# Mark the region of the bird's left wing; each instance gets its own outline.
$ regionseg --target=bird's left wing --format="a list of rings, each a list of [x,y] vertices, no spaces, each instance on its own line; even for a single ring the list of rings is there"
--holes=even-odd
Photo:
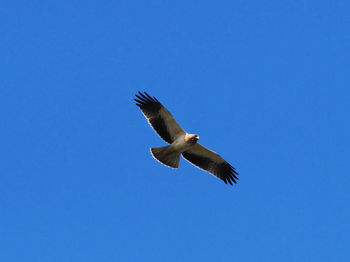
[[[150,124],[153,128],[158,134],[161,138],[170,144],[174,141],[176,137],[180,135],[186,133],[176,121],[171,114],[156,98],[151,96],[145,92],[144,93],[138,92],[139,93],[134,100],[138,103],[135,104],[140,108]]]
[[[221,156],[214,152],[204,147],[197,142],[192,148],[182,153],[183,157],[190,162],[196,166],[207,171],[212,174],[221,179],[227,184],[228,181],[231,186],[233,181],[233,183],[237,183],[238,177],[237,178],[238,173],[236,172],[234,167],[224,160]]]

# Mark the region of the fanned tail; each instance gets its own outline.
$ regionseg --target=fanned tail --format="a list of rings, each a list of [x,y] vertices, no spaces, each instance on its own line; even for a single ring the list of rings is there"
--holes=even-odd
[[[178,168],[180,159],[180,153],[172,149],[170,145],[169,146],[159,147],[154,147],[150,149],[152,156],[157,160],[163,164],[170,167],[174,168]]]

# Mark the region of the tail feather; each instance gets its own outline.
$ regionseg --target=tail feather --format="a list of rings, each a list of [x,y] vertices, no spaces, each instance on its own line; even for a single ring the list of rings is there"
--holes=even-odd
[[[154,147],[150,149],[152,156],[163,164],[170,167],[174,168],[178,168],[180,159],[180,153],[172,149],[171,146],[166,146],[162,147]]]

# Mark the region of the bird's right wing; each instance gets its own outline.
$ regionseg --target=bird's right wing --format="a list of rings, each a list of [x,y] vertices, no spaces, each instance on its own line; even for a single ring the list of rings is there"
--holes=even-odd
[[[171,114],[156,98],[151,96],[145,92],[144,93],[138,92],[139,93],[134,100],[138,103],[135,104],[142,110],[142,112],[152,127],[158,134],[165,141],[170,144],[174,141],[176,137],[182,134],[186,133],[176,121]]]
[[[237,183],[238,177],[237,178],[238,173],[236,172],[234,167],[224,160],[221,156],[214,152],[206,148],[198,143],[196,143],[192,148],[182,153],[183,157],[190,162],[201,169],[205,170],[214,175],[222,180],[227,184],[228,181],[231,186],[233,181],[233,183]]]

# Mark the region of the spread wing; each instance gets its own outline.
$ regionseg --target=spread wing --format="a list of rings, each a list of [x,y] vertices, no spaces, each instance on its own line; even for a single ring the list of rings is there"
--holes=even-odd
[[[237,183],[238,177],[237,178],[238,173],[236,172],[234,167],[224,160],[221,156],[197,143],[190,149],[182,153],[183,157],[190,162],[196,166],[207,171],[212,174],[221,179],[227,184],[228,181],[231,186],[233,181],[233,183]]]
[[[185,133],[185,132],[181,127],[175,120],[168,110],[154,97],[151,96],[145,92],[144,93],[138,92],[139,93],[134,100],[136,101],[136,105],[140,108],[145,116],[152,127],[158,134],[165,141],[170,144],[173,142],[178,135]]]

